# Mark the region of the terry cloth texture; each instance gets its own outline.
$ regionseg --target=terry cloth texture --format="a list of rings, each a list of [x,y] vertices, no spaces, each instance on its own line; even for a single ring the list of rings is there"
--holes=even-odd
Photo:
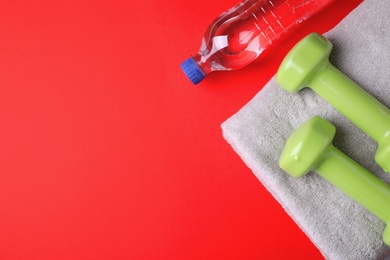
[[[223,135],[257,177],[319,249],[327,259],[378,259],[390,254],[390,248],[383,243],[382,238],[385,224],[375,216],[318,175],[312,172],[298,179],[291,177],[278,166],[279,156],[289,136],[304,122],[316,115],[323,117],[336,126],[337,132],[333,143],[339,149],[390,185],[390,174],[385,173],[374,161],[377,143],[359,129],[310,89],[306,88],[296,94],[290,94],[279,86],[274,77],[253,99],[234,115],[222,124]],[[389,1],[366,0],[325,36],[333,43],[334,47],[329,61],[390,109],[390,5]]]

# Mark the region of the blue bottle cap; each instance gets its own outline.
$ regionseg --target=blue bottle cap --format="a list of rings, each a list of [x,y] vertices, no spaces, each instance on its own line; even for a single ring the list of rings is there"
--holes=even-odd
[[[193,58],[190,58],[186,60],[181,64],[181,67],[186,76],[190,79],[192,83],[196,85],[197,84],[202,81],[205,77],[205,75],[199,67]]]

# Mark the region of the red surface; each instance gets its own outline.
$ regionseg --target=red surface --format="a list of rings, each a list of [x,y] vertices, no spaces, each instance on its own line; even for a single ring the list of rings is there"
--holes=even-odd
[[[304,259],[321,259],[320,253],[266,190],[222,137],[220,124],[246,104],[274,74],[283,56],[296,41],[313,30],[323,32],[332,27],[360,1],[338,1],[285,41],[269,49],[257,63],[238,71],[214,73],[194,88],[178,67],[181,61],[197,51],[204,31],[211,20],[237,2],[232,0],[198,1],[181,0],[157,1],[15,1],[2,1],[0,5],[0,249],[0,259]]]

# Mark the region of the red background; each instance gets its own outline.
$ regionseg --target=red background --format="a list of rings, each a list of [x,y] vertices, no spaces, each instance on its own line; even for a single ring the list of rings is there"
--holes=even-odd
[[[0,2],[0,259],[303,259],[321,259],[321,254],[266,190],[222,137],[220,124],[244,106],[275,73],[281,60],[292,45],[311,31],[324,32],[336,24],[361,1],[336,0],[330,8],[303,24],[302,28],[268,49],[256,63],[238,71],[213,73],[195,88],[180,71],[180,63],[198,50],[203,33],[208,25],[217,15],[236,4],[236,0],[102,1],[15,1]]]

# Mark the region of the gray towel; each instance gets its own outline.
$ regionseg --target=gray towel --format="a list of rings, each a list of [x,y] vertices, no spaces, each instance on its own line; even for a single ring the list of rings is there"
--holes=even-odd
[[[311,90],[307,88],[295,94],[290,94],[279,86],[273,77],[268,84],[247,104],[238,112],[222,124],[223,135],[257,177],[313,242],[327,259],[377,259],[389,254],[390,249],[382,242],[382,235],[385,225],[382,221],[316,174],[310,173],[300,179],[294,179],[278,167],[279,156],[289,136],[303,123],[316,114],[336,125],[337,131],[334,141],[335,146],[390,185],[390,174],[386,174],[374,161],[374,156],[377,146],[376,142],[365,134]],[[351,13],[338,25],[325,35],[334,45],[330,60],[338,68],[390,109],[390,1],[366,0]]]

